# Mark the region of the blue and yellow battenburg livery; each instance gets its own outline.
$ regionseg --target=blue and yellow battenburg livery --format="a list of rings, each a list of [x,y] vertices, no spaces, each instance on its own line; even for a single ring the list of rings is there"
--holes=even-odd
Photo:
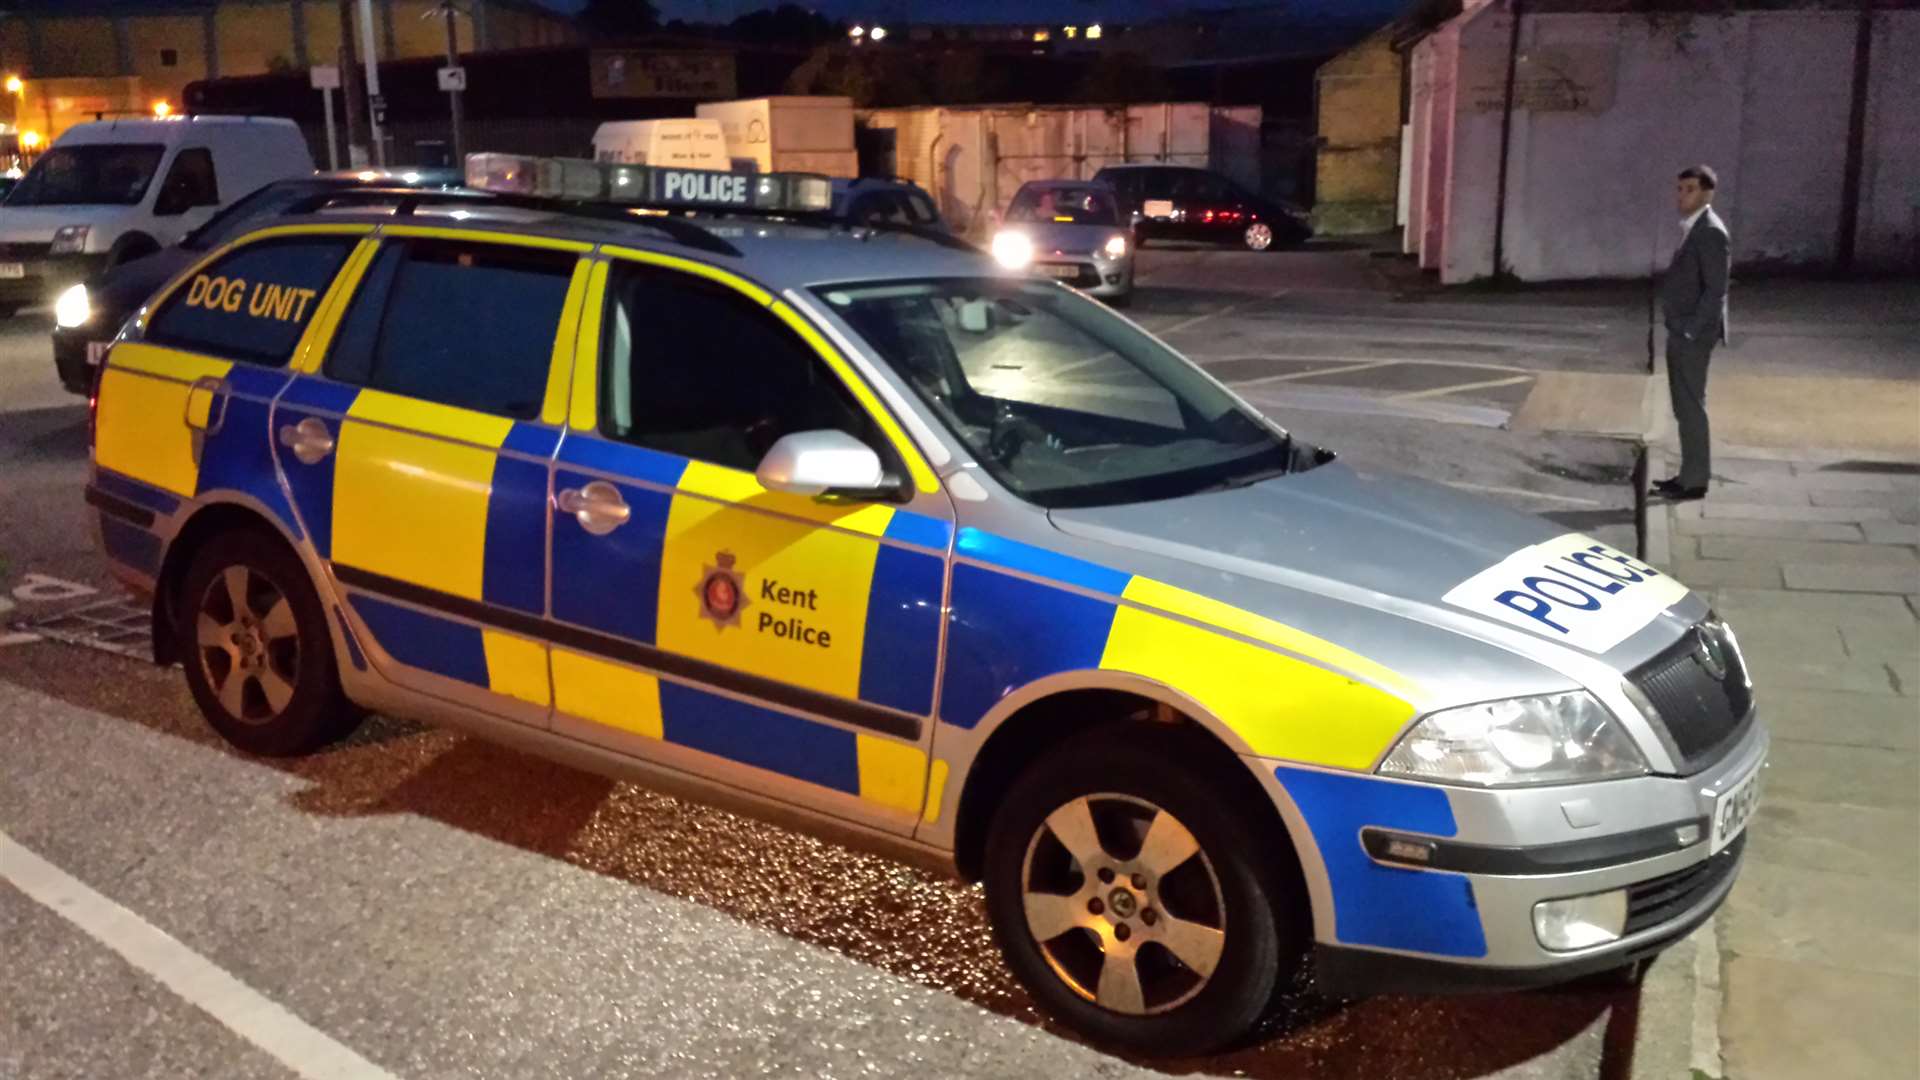
[[[225,532],[260,529],[296,554],[325,613],[326,642],[347,696],[365,707],[457,723],[583,762],[798,812],[989,874],[988,827],[1031,760],[1087,726],[1075,708],[1114,708],[1145,723],[1187,728],[1214,749],[1204,765],[1300,891],[1301,936],[1320,948],[1325,977],[1356,987],[1540,981],[1630,961],[1705,917],[1730,885],[1738,822],[1721,822],[1720,799],[1757,772],[1766,742],[1747,705],[1709,739],[1665,697],[1716,622],[1684,586],[1609,546],[1437,490],[1370,480],[1336,464],[1240,491],[1104,510],[1034,508],[982,470],[879,348],[870,348],[818,283],[993,277],[983,259],[933,244],[789,225],[715,230],[730,256],[634,227],[524,212],[465,220],[331,215],[266,227],[211,255],[156,296],[112,350],[98,384],[92,486],[103,550],[123,580],[154,597],[163,656],[195,662],[181,588],[199,550]],[[864,419],[901,476],[890,498],[821,497],[771,486],[757,473],[617,437],[606,430],[612,277],[632,272],[713,291],[792,339]],[[461,268],[503,252],[556,267],[554,333],[533,358],[538,397],[513,416],[368,384],[330,363],[384,248],[446,244]],[[1151,998],[1069,977],[1070,960],[1044,953],[1057,975],[1103,1016],[1158,1016]],[[1204,987],[1222,960],[1195,960],[1181,941],[1166,947]],[[1111,913],[1085,927],[1115,956],[1126,939]],[[1521,771],[1566,764],[1564,782],[1531,784]],[[1604,775],[1567,762],[1582,754],[1617,758]],[[1091,904],[1127,911],[1148,893]]]

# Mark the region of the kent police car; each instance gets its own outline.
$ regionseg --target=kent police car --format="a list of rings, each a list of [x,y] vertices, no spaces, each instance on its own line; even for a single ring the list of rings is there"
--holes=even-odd
[[[442,722],[592,769],[816,824],[980,877],[1005,958],[1040,1003],[1090,1037],[1156,1054],[1198,1053],[1245,1034],[1309,953],[1322,985],[1338,992],[1536,985],[1635,964],[1706,920],[1732,886],[1768,745],[1735,636],[1698,595],[1636,557],[1536,518],[1408,478],[1359,472],[1285,432],[1149,334],[1083,295],[918,236],[820,223],[824,177],[686,175],[682,171],[476,154],[468,178],[499,201],[276,219],[185,269],[120,335],[97,387],[90,499],[113,571],[152,600],[157,659],[178,661],[211,726],[251,753],[309,753],[348,733],[365,710]]]

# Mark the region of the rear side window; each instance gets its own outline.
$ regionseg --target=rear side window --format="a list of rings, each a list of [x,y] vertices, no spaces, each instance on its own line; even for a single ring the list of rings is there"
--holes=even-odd
[[[358,239],[350,236],[269,240],[250,244],[200,270],[173,293],[149,323],[146,341],[206,355],[275,367],[284,366],[317,309],[320,298]]]
[[[573,254],[502,245],[419,239],[386,242],[363,279],[325,364],[325,374],[338,380],[402,395],[502,416],[527,419],[539,414],[557,331],[576,258]]]

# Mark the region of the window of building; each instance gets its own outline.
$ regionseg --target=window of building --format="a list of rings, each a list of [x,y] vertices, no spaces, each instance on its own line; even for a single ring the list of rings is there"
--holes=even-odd
[[[319,300],[356,241],[350,237],[261,241],[244,247],[199,272],[171,295],[151,321],[146,341],[207,355],[275,367],[284,366],[318,307]]]
[[[888,457],[870,419],[812,349],[769,314],[721,288],[683,275],[617,264],[609,289],[602,369],[602,432],[610,437],[690,458],[751,472],[777,439],[799,431],[830,429],[847,432]]]
[[[419,239],[386,242],[364,277],[323,367],[328,377],[393,393],[503,416],[529,420],[540,412],[556,335],[576,257],[571,254],[513,246]]]
[[[174,67],[178,65],[178,53],[177,49],[167,48],[159,50],[160,62],[162,67]]]

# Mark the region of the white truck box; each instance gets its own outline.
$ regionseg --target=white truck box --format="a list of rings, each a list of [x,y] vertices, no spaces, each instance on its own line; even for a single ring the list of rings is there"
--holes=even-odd
[[[858,176],[858,160],[854,136],[852,99],[835,96],[781,96],[697,105],[698,117],[718,121],[725,137],[727,152],[735,168],[771,172],[812,172],[841,177]]]

